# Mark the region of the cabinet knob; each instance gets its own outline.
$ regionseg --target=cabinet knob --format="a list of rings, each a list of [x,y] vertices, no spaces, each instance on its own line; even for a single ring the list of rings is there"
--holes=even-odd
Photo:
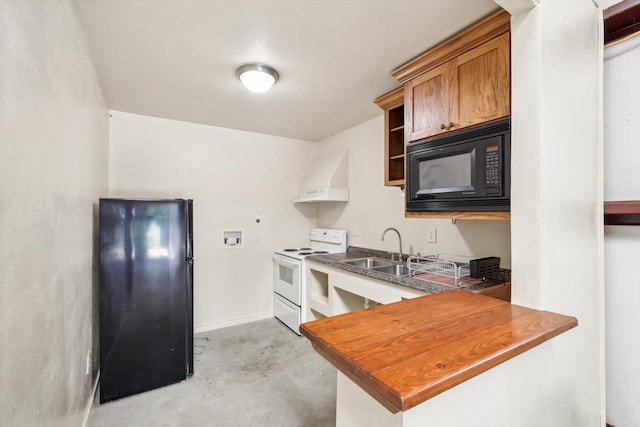
[[[454,122],[450,122],[449,125],[449,129],[454,128],[455,126]]]
[[[445,124],[441,124],[440,129],[444,129],[443,130],[446,128]]]

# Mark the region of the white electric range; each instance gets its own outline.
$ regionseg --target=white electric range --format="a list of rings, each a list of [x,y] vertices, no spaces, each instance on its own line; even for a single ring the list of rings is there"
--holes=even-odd
[[[314,228],[310,233],[308,246],[299,248],[286,248],[275,251],[273,255],[274,312],[274,316],[300,336],[299,325],[307,321],[307,291],[305,258],[312,255],[347,252],[347,230]]]

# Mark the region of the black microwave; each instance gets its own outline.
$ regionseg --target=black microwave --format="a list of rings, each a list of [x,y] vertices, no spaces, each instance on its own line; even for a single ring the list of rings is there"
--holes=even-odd
[[[441,136],[433,137],[407,146],[406,207],[407,212],[481,212],[510,211],[510,180],[511,176],[510,119],[500,121]]]

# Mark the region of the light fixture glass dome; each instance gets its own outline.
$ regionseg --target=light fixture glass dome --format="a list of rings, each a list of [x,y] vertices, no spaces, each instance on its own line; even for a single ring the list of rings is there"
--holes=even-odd
[[[279,78],[278,72],[273,68],[265,64],[259,63],[250,63],[241,66],[236,71],[237,76],[245,86],[251,91],[257,93],[265,92],[271,88]]]

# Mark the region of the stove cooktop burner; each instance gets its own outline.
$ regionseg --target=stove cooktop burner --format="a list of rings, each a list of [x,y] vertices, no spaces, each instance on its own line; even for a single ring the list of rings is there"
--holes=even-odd
[[[324,250],[327,248],[319,248],[305,247],[303,248],[286,248],[279,250],[280,254],[296,259],[300,260],[307,256],[316,255],[336,253],[338,251]],[[275,252],[278,253],[278,251]]]
[[[301,263],[307,256],[346,252],[346,230],[314,229],[309,236],[309,241],[306,243],[302,242],[299,246],[289,246],[275,251],[275,254],[296,260]]]

